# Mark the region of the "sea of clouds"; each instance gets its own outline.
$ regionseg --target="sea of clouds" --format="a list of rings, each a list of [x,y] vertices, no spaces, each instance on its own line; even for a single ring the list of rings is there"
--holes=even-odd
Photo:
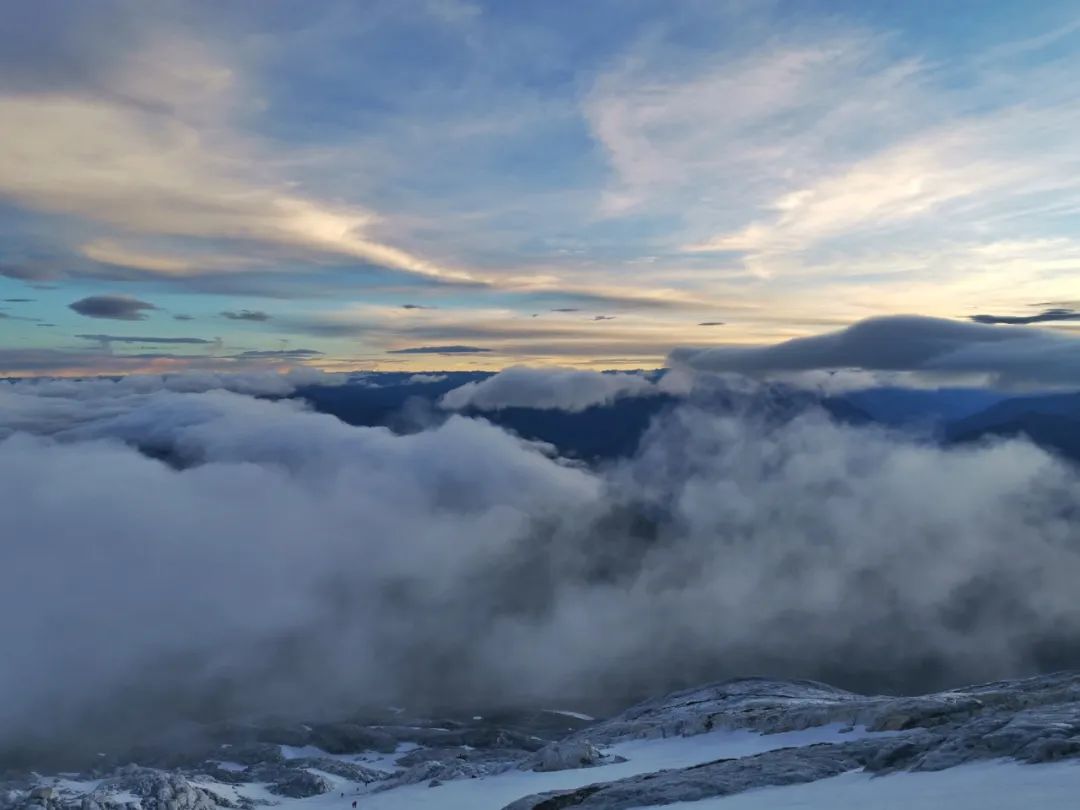
[[[188,717],[235,717],[265,714],[336,718],[362,705],[464,706],[631,697],[709,679],[752,674],[810,677],[868,690],[915,691],[1080,663],[1080,480],[1076,468],[1021,439],[947,448],[877,427],[840,425],[815,407],[778,420],[751,382],[717,406],[722,380],[701,371],[695,385],[678,384],[678,403],[657,418],[634,457],[589,468],[480,419],[449,412],[410,435],[348,425],[284,395],[308,377],[165,377],[0,383],[0,640],[0,745],[85,738],[100,747]],[[579,407],[584,389],[601,398],[652,390],[654,382],[571,379],[568,408]],[[505,381],[465,392],[497,394]]]

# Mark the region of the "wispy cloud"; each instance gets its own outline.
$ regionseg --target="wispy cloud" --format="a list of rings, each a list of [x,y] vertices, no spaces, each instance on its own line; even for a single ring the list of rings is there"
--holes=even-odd
[[[250,350],[239,353],[236,357],[249,359],[254,358],[303,359],[321,356],[323,353],[319,351],[311,349],[299,348],[295,349],[263,350]]]
[[[1080,311],[1062,308],[1052,308],[1034,315],[1022,316],[1010,316],[981,314],[970,316],[969,319],[977,323],[994,324],[1026,325],[1047,322],[1075,321],[1080,320]]]
[[[725,341],[760,344],[897,312],[1071,326],[1028,308],[1032,301],[1071,301],[1079,297],[1080,241],[1073,231],[1080,200],[1075,132],[1080,131],[1080,93],[1074,88],[1080,27],[1049,7],[1003,26],[1000,8],[981,9],[961,49],[933,25],[917,30],[897,12],[783,15],[767,4],[643,4],[627,10],[601,0],[569,22],[553,10],[455,13],[377,3],[375,12],[343,6],[315,9],[296,27],[273,15],[258,22],[207,5],[180,17],[153,8],[131,16],[106,3],[95,13],[38,19],[33,49],[0,32],[0,221],[0,279],[15,295],[20,284],[71,289],[62,300],[44,294],[26,314],[63,325],[68,301],[106,291],[158,306],[162,319],[197,317],[246,336],[251,351],[273,351],[278,335],[302,334],[325,363],[408,361],[386,353],[410,346],[467,345],[490,349],[491,362],[652,362],[723,323]],[[13,308],[3,327],[34,345],[59,347],[62,333],[30,328]],[[430,45],[423,70],[402,44],[421,39]],[[154,310],[131,307],[95,317],[142,320]],[[270,300],[282,302],[265,328],[253,329]],[[191,296],[216,296],[202,307]]]
[[[491,349],[480,347],[465,345],[438,345],[436,346],[425,346],[413,347],[391,350],[387,353],[394,354],[468,354],[490,352]]]
[[[270,320],[271,316],[266,312],[259,310],[245,310],[235,311],[222,311],[221,316],[229,320],[263,322]]]
[[[74,337],[103,344],[120,343],[145,344],[207,345],[216,344],[220,341],[191,337],[134,336],[123,336],[104,334],[79,334]]]
[[[88,259],[169,275],[203,272],[208,269],[241,269],[258,251],[244,250],[243,243],[354,258],[410,273],[467,280],[467,274],[449,270],[368,235],[378,217],[363,207],[330,202],[291,190],[285,176],[275,176],[274,168],[283,162],[270,145],[242,131],[233,119],[233,110],[244,108],[243,93],[250,91],[235,70],[216,53],[194,41],[176,37],[145,42],[100,79],[110,82],[106,92],[78,96],[55,92],[0,94],[0,117],[6,122],[0,135],[0,147],[8,157],[0,168],[0,194],[28,208],[74,216],[95,223],[145,235],[233,241],[230,256],[172,256],[129,245],[112,236],[99,238],[82,246],[81,251]]]

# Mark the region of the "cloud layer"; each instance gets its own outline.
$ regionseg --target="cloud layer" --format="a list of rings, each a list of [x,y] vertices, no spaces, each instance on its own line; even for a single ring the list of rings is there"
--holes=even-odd
[[[527,407],[541,409],[556,409],[575,412],[594,406],[609,404],[619,398],[629,396],[656,395],[661,391],[651,380],[639,374],[619,373],[608,374],[570,369],[538,369],[526,367],[511,368],[478,382],[470,382],[447,393],[441,398],[441,405],[446,409],[488,411],[511,407]]]
[[[724,397],[692,395],[652,426],[636,458],[595,470],[564,461],[483,421],[454,416],[412,435],[348,426],[291,400],[268,401],[218,388],[283,394],[290,382],[179,377],[0,384],[0,501],[7,539],[0,554],[8,585],[0,593],[0,631],[7,647],[0,668],[1,742],[86,745],[96,752],[213,707],[216,715],[288,711],[304,717],[333,716],[363,704],[399,701],[414,706],[630,696],[695,680],[751,674],[816,677],[867,689],[919,689],[1079,663],[1080,610],[1074,595],[1080,568],[1077,471],[1023,441],[945,450],[875,429],[839,426],[815,411],[776,421],[766,388]]]
[[[873,371],[905,371],[941,375],[983,375],[1003,384],[1076,385],[1080,380],[1080,339],[1067,334],[1031,329],[968,323],[914,316],[894,316],[866,320],[842,330],[808,338],[799,338],[771,346],[755,347],[727,346],[702,349],[681,349],[671,353],[671,362],[700,370],[762,374],[827,369],[861,369]]]

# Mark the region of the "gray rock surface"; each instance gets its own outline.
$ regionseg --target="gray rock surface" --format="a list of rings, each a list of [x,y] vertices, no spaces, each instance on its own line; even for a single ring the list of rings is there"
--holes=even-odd
[[[286,777],[281,779],[270,786],[270,790],[277,794],[293,798],[303,798],[328,793],[334,790],[334,785],[329,780],[322,776],[305,770],[296,770]]]
[[[862,767],[871,754],[873,746],[860,741],[836,745],[818,745],[774,751],[737,759],[726,759],[689,768],[663,771],[566,791],[558,791],[521,799],[508,805],[504,810],[556,810],[569,807],[616,809],[654,806],[731,795],[756,787],[786,785],[815,781]]]
[[[367,751],[375,751],[383,753],[392,753],[396,750],[397,742],[391,735],[379,730],[353,723],[331,723],[318,725],[313,728],[309,741],[311,745],[332,754],[346,754]]]
[[[568,807],[605,808],[643,807],[729,795],[753,788],[813,781],[859,768],[876,774],[942,770],[974,761],[1006,757],[1031,764],[1080,757],[1080,673],[1061,673],[1019,681],[994,683],[915,698],[866,697],[807,682],[780,682],[757,679],[736,681],[685,691],[640,705],[588,730],[589,738],[613,742],[644,737],[697,734],[719,728],[747,728],[769,733],[802,729],[831,722],[865,726],[870,730],[894,733],[850,741],[779,749],[753,756],[714,762],[524,798],[509,805],[505,810],[555,810]],[[582,736],[583,732],[564,741],[564,745]]]
[[[506,713],[496,722],[481,718],[407,719],[398,712],[369,726],[360,721],[314,724],[223,724],[174,736],[176,750],[158,740],[142,749],[153,763],[180,763],[166,767],[117,766],[117,753],[104,757],[85,773],[58,780],[37,773],[5,774],[0,781],[0,810],[213,810],[220,807],[250,808],[267,800],[246,799],[232,787],[257,782],[282,797],[299,798],[340,790],[348,796],[424,783],[436,790],[450,780],[485,778],[512,770],[551,771],[602,766],[620,760],[609,746],[636,739],[696,735],[720,729],[746,729],[768,735],[830,724],[872,733],[825,742],[603,782],[605,769],[596,770],[597,784],[525,797],[508,806],[514,810],[645,807],[729,795],[753,788],[807,782],[858,769],[878,776],[903,771],[939,771],[982,759],[1009,758],[1028,764],[1080,758],[1080,673],[1059,673],[1021,680],[990,683],[916,697],[863,696],[814,682],[740,679],[682,691],[647,701],[600,722],[566,721],[555,712],[529,711]],[[313,756],[286,759],[281,744],[312,746]],[[403,741],[419,747],[395,756]]]
[[[412,784],[437,782],[439,784],[452,780],[469,778],[474,779],[495,775],[511,769],[515,763],[510,762],[496,763],[477,763],[456,759],[442,761],[433,760],[417,764],[375,785],[374,789],[380,792]]]
[[[358,783],[365,784],[381,780],[387,775],[383,772],[357,763],[343,761],[339,759],[313,757],[300,759],[290,760],[289,765],[293,768],[314,769]]]
[[[519,767],[523,770],[545,772],[592,767],[626,761],[623,757],[606,755],[586,740],[575,740],[551,743],[524,761]]]

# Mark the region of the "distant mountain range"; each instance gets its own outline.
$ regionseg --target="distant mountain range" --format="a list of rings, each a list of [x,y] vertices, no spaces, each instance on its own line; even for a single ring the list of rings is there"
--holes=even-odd
[[[836,420],[852,424],[879,424],[912,432],[948,444],[969,443],[991,437],[1026,436],[1036,444],[1080,463],[1080,392],[1048,393],[1014,396],[987,389],[969,388],[920,389],[889,387],[867,389],[824,397],[775,384],[754,399],[754,413],[783,420],[814,406],[822,407]],[[677,397],[659,393],[649,396],[628,397],[573,413],[564,410],[515,407],[484,411],[466,411],[467,415],[481,416],[528,439],[551,443],[563,454],[591,462],[631,455],[654,417],[679,402]],[[456,387],[491,376],[485,372],[447,372],[423,377],[413,383],[414,375],[402,373],[370,374],[339,386],[307,386],[293,394],[308,401],[316,410],[333,415],[352,425],[385,426],[399,432],[412,432],[446,416],[437,406],[441,396]],[[695,401],[721,413],[748,407],[746,395],[719,391]]]

